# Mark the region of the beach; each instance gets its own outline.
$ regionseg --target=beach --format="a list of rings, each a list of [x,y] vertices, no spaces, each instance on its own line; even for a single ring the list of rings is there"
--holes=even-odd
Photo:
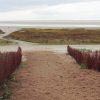
[[[99,100],[100,98],[100,80],[100,76],[99,72],[91,70],[85,69],[81,69],[80,65],[78,65],[74,59],[69,55],[67,51],[67,46],[69,45],[46,45],[48,44],[42,45],[43,44],[29,42],[18,40],[5,38],[5,36],[6,36],[13,32],[18,31],[22,28],[24,28],[25,27],[13,26],[0,26],[0,30],[1,29],[6,33],[0,35],[0,39],[2,39],[14,42],[16,44],[12,44],[0,46],[0,51],[3,52],[12,51],[16,51],[18,47],[21,47],[22,51],[22,62],[20,66],[14,74],[14,81],[10,81],[8,84],[9,88],[9,91],[11,91],[10,98],[9,100],[57,100]],[[98,50],[100,50],[100,45],[98,44],[99,45],[94,44],[96,45],[70,45],[71,47],[79,49],[88,49],[93,51]]]

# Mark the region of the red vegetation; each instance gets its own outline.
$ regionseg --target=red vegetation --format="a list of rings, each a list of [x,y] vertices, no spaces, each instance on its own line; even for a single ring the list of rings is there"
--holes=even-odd
[[[21,48],[19,47],[17,51],[18,52],[12,52],[0,53],[0,82],[4,81],[9,75],[10,75],[17,69],[21,62],[22,54]]]
[[[69,54],[73,57],[74,57],[77,62],[78,63],[85,66],[87,67],[85,68],[92,69],[100,71],[100,51],[91,52],[93,51],[89,52],[81,51],[76,49],[69,46],[67,48]]]

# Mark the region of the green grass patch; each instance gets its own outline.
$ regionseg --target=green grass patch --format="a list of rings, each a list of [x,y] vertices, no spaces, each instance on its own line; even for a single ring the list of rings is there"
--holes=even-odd
[[[82,70],[83,69],[87,69],[86,65],[84,64],[80,64]]]
[[[8,45],[13,44],[13,42],[6,40],[0,39],[0,46]]]
[[[0,91],[2,91],[2,95],[0,96],[0,100],[10,100],[10,97],[12,93],[11,94],[11,90],[9,84],[9,82],[12,80],[7,79],[9,80],[5,80],[1,85],[0,83]]]

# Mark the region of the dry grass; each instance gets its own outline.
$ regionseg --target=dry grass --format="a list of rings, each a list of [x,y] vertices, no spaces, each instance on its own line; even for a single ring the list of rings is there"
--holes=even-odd
[[[44,29],[28,28],[24,29],[26,28],[22,29],[18,31],[12,33],[8,36],[7,37],[20,40],[27,41],[35,43],[48,44],[99,44],[100,42],[100,29],[96,29],[92,30],[93,29],[89,30],[91,29],[81,29],[83,28],[77,29]]]

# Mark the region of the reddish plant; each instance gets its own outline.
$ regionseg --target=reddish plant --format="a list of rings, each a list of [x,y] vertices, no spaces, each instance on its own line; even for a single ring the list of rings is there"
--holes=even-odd
[[[73,48],[69,46],[67,48],[69,54],[74,58],[76,58],[74,59],[78,62],[76,63],[83,64],[87,67],[85,68],[92,69],[100,71],[100,51],[91,52],[93,51],[89,52],[81,51],[77,49]]]
[[[22,56],[22,52],[20,46],[17,51],[18,52],[11,52],[1,53],[0,51],[0,82],[2,82],[4,80],[10,75],[17,69],[21,62]]]

